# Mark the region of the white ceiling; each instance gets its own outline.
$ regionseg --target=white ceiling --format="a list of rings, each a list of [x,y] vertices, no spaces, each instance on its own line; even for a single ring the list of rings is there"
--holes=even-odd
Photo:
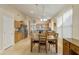
[[[32,17],[41,18],[43,16],[46,18],[51,18],[53,16],[63,8],[65,6],[62,4],[17,4],[13,5],[13,6],[25,14]]]

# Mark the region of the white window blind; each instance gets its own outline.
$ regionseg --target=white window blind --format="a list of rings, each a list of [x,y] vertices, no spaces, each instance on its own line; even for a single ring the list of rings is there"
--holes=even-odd
[[[57,32],[59,33],[59,37],[62,37],[63,33],[62,32],[62,16],[58,16],[57,19]]]
[[[56,16],[57,22],[57,32],[59,33],[59,37],[68,38],[72,38],[72,20],[73,10],[71,9],[67,11],[63,14],[57,17]]]
[[[63,14],[63,37],[66,38],[72,38],[72,9],[69,10]]]

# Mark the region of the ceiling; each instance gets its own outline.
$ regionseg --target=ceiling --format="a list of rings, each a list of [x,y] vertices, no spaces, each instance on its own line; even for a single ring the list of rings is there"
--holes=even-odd
[[[17,4],[13,5],[13,6],[22,12],[26,15],[37,18],[51,18],[52,17],[61,10],[64,6],[63,4]]]

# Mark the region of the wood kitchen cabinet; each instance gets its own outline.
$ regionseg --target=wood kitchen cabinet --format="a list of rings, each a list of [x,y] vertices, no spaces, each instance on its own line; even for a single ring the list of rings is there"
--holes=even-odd
[[[22,23],[23,25],[23,21],[15,21],[15,43],[23,39],[23,33],[19,31],[19,29],[21,26]]]
[[[63,40],[63,54],[65,55],[69,55],[70,53],[69,46],[70,48],[69,42],[65,40]]]
[[[15,43],[23,39],[23,34],[20,32],[15,32]]]
[[[73,44],[70,44],[70,53],[74,55],[75,55],[79,54],[79,47]]]
[[[21,24],[23,24],[23,21],[15,21],[15,28],[20,28]]]
[[[79,40],[74,39],[70,38],[72,39],[68,38],[67,39],[63,39],[63,55],[79,55]]]

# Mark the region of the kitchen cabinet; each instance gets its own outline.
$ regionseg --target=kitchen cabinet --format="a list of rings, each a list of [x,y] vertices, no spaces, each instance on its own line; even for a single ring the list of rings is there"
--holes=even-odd
[[[79,55],[79,40],[78,40],[71,38],[66,38],[68,39],[63,39],[63,55]]]
[[[15,28],[20,28],[21,24],[23,24],[23,21],[15,21]]]
[[[20,32],[15,32],[15,43],[23,39],[23,34]]]
[[[21,24],[23,24],[23,21],[15,21],[15,43],[23,39],[23,33],[18,30],[21,28]]]
[[[70,53],[69,48],[69,42],[65,40],[63,40],[63,54],[65,55],[69,55],[69,51]]]

